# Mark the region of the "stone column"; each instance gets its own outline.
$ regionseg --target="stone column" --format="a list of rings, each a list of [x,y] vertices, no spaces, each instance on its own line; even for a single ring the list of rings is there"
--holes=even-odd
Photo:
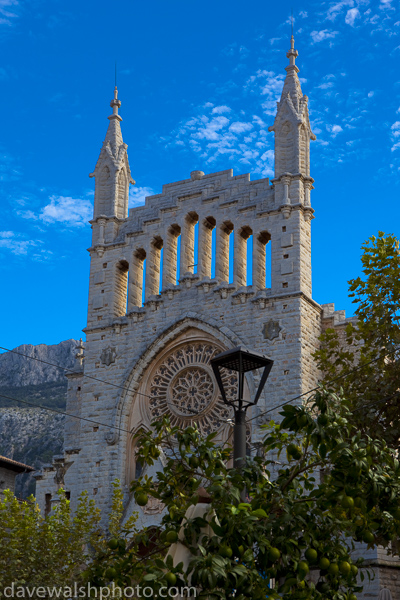
[[[229,236],[233,229],[233,225],[224,223],[216,228],[216,249],[215,272],[216,279],[220,282],[224,281],[229,283]]]
[[[290,177],[286,176],[283,176],[281,179],[282,182],[284,187],[284,191],[283,204],[290,204],[289,191]]]
[[[195,222],[191,216],[187,215],[184,219],[182,225],[181,241],[180,254],[180,274],[181,278],[187,272],[193,273],[194,266],[194,226]]]
[[[146,253],[143,249],[139,249],[134,253],[130,264],[128,284],[128,312],[135,307],[142,307],[143,278],[144,261],[146,257]]]
[[[98,244],[104,244],[104,230],[106,223],[105,219],[98,219],[99,231]]]
[[[312,182],[309,180],[305,180],[304,183],[304,206],[310,207],[311,206],[310,197],[310,191],[312,188]]]
[[[115,267],[114,280],[113,292],[114,302],[113,301],[114,315],[116,317],[125,315],[127,308],[127,297],[128,277],[128,273],[129,267],[128,263],[125,259],[120,261],[119,261]]]
[[[166,241],[163,252],[163,272],[162,287],[163,289],[171,285],[176,285],[177,275],[177,249],[178,237],[181,231],[180,227],[177,225],[172,225],[169,229],[166,235]]]
[[[198,265],[197,272],[201,280],[203,277],[211,277],[212,257],[212,231],[215,226],[215,219],[209,217],[203,221],[199,222],[198,243]]]
[[[163,245],[161,238],[157,238],[152,241],[150,245],[149,250],[146,254],[146,264],[145,287],[145,301],[147,301],[151,295],[159,295],[160,275],[160,269],[161,249]]]

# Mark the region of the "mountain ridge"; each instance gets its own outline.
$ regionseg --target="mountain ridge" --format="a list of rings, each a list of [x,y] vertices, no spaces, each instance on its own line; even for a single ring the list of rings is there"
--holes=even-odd
[[[67,381],[65,370],[74,367],[77,341],[70,339],[51,345],[42,344],[36,345],[24,344],[0,355],[0,454],[29,465],[39,470],[46,464],[51,463],[53,456],[62,453],[64,429],[64,415],[45,409],[50,408],[63,412],[66,405]],[[35,491],[35,482],[32,473],[17,475],[15,493],[17,497],[25,498]],[[22,400],[30,404],[24,404]]]

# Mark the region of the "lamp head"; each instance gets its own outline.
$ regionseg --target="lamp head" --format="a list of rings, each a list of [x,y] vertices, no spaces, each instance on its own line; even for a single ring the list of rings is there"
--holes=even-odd
[[[269,374],[273,365],[273,361],[260,353],[256,352],[250,352],[241,346],[229,350],[221,353],[215,356],[210,362],[224,403],[236,407],[236,403],[227,400],[222,380],[221,369],[225,368],[238,373],[239,379],[237,404],[239,409],[243,407],[243,398],[244,376],[246,372],[253,371],[262,368],[263,371],[260,382],[254,401],[246,403],[244,408],[257,403]]]

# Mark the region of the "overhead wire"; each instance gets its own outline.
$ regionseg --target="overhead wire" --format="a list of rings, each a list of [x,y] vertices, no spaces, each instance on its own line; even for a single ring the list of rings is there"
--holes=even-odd
[[[112,428],[127,433],[131,433],[131,431],[111,425],[107,424],[87,418],[62,411],[34,403],[24,400],[17,399],[0,393],[0,398],[5,398],[13,401],[22,403],[33,407],[38,408],[56,413],[62,415],[76,419],[81,420],[106,427]]]
[[[20,352],[0,346],[0,349],[15,354],[49,365],[65,371],[71,373],[77,373],[76,369],[64,367],[36,357],[30,356]],[[126,391],[136,391],[129,387],[123,386],[103,380],[103,379],[86,374],[83,374],[85,378],[94,380],[116,388],[125,390]],[[152,398],[154,397],[149,395],[141,392],[136,392],[145,397]]]
[[[246,423],[258,418],[270,412],[276,411],[278,409],[290,403],[314,392],[319,390],[322,387],[318,385],[314,388],[301,394],[263,412],[258,414],[251,418],[246,420]],[[326,382],[326,385],[329,385],[341,379],[346,377],[359,370],[373,363],[399,351],[399,348],[396,349],[363,364],[358,366],[353,369],[330,380]]]
[[[114,425],[107,424],[83,417],[34,403],[0,394],[0,397],[8,399],[12,401],[19,402],[27,405],[63,415],[69,417],[99,425],[127,433],[132,432]],[[305,392],[282,403],[258,414],[256,416],[246,420],[247,423],[268,413],[275,411],[280,408],[320,389],[320,385]],[[327,385],[346,377],[359,370],[381,359],[398,352],[398,347],[396,349],[363,364],[326,382]],[[67,372],[76,373],[76,370],[65,367],[31,356],[0,346],[0,349],[52,366]],[[96,377],[85,374],[85,378],[93,379],[101,383],[127,391],[135,391],[128,387],[112,383]],[[148,398],[155,398],[140,392],[135,392],[138,394]],[[193,411],[194,415],[200,414]],[[190,413],[192,409],[187,409]],[[375,405],[372,402],[370,406]]]

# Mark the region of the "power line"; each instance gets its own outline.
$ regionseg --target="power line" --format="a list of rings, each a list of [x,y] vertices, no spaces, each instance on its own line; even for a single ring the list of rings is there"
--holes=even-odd
[[[20,400],[0,393],[0,398],[5,398],[17,402],[23,403],[36,408],[40,408],[46,410],[69,417],[89,422],[95,424],[125,432],[126,433],[131,433],[131,431],[120,428],[119,427],[107,424],[90,419],[69,413],[41,405],[36,404],[25,400]]]
[[[336,381],[348,376],[357,371],[375,362],[393,354],[399,350],[397,347],[396,349],[383,355],[376,358],[368,362],[358,366],[346,373],[340,375],[326,382],[326,386]],[[320,385],[314,388],[284,402],[255,416],[250,419],[247,419],[246,422],[249,422],[262,416],[270,412],[275,411],[280,408],[296,400],[301,398],[306,395],[310,394],[320,389]]]
[[[8,399],[16,402],[20,402],[28,405],[60,414],[77,419],[79,419],[128,433],[132,433],[129,431],[116,426],[98,422],[93,420],[82,417],[79,417],[75,415],[33,403],[31,403],[25,400],[21,400],[0,394],[0,397]],[[70,373],[76,373],[75,369],[71,369],[31,356],[0,346],[0,349],[49,365]],[[90,375],[84,374],[84,377],[127,391],[136,391],[131,388],[125,386],[121,386]],[[156,397],[140,392],[136,392],[136,394],[147,398],[153,399]],[[199,414],[198,412],[194,411],[188,407],[185,407],[187,411],[195,416]]]
[[[127,433],[131,433],[130,431],[111,425],[95,421],[87,418],[81,417],[68,413],[40,405],[21,400],[0,394],[1,397],[17,402],[23,403],[34,407],[39,408],[77,419],[82,420]],[[278,409],[321,388],[318,386],[286,401],[251,418],[246,420],[246,423]],[[348,376],[357,371],[369,365],[398,351],[397,347],[396,349],[359,366],[346,373],[340,375],[328,381],[327,385]],[[34,357],[0,346],[0,349],[49,365],[71,373],[77,373],[74,370]],[[111,386],[128,391],[134,391],[128,387],[122,386],[85,374],[86,378],[92,379]],[[140,392],[135,392],[138,394],[148,398],[155,398]],[[199,414],[188,408],[186,409],[195,415]]]
[[[57,368],[65,371],[71,373],[77,373],[76,370],[64,367],[39,358],[23,354],[23,353],[0,346],[0,349],[37,361]],[[127,391],[136,391],[129,387],[118,385],[90,375],[84,374],[85,378],[91,379],[110,386]],[[153,399],[154,397],[144,393],[140,392],[135,392],[138,394],[145,397]],[[197,412],[193,414],[198,414]]]

